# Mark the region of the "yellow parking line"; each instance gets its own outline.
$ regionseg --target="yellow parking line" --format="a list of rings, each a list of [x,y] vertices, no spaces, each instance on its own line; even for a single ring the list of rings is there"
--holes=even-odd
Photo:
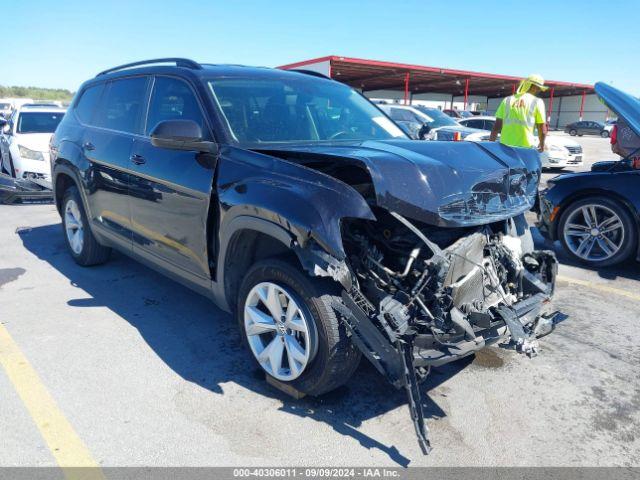
[[[16,391],[27,409],[59,466],[63,469],[66,478],[70,480],[85,479],[103,480],[105,478],[98,464],[58,407],[55,401],[41,381],[38,375],[12,338],[4,325],[0,324],[0,362]],[[94,467],[78,469],[73,467]]]
[[[640,295],[621,289],[587,281],[563,276],[558,274],[557,279],[559,281],[565,281],[570,283],[587,287],[593,289],[622,296],[638,301],[640,301]]]

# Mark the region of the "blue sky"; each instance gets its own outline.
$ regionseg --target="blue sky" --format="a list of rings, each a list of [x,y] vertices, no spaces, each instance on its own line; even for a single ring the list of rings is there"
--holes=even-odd
[[[486,0],[472,1],[389,0],[385,1],[285,0],[258,1],[136,0],[16,0],[1,2],[3,44],[0,48],[0,84],[77,89],[81,82],[105,68],[145,58],[173,56],[185,56],[203,62],[273,66],[331,54],[525,76],[534,71],[550,79],[590,83],[601,80],[640,96],[640,27],[640,1],[536,1],[526,2]]]

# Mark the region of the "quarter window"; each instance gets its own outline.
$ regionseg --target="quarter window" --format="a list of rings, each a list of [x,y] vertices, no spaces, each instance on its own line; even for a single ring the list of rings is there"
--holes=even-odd
[[[140,125],[144,106],[147,81],[147,77],[134,77],[111,82],[97,117],[97,125],[105,128],[130,133],[140,133]]]
[[[84,124],[92,125],[92,121],[103,89],[104,84],[98,84],[87,88],[82,94],[75,108],[76,115]]]
[[[205,125],[201,109],[197,100],[193,92],[187,84],[180,80],[168,77],[157,77],[154,86],[147,121],[146,130],[147,136],[152,131],[159,122],[169,120],[191,120],[200,126],[205,136]]]

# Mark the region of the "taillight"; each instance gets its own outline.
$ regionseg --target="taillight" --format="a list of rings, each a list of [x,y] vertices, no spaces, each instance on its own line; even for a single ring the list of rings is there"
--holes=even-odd
[[[453,141],[460,141],[462,140],[461,133],[457,131],[453,133]]]
[[[636,157],[631,160],[631,162],[632,168],[640,170],[640,157]]]

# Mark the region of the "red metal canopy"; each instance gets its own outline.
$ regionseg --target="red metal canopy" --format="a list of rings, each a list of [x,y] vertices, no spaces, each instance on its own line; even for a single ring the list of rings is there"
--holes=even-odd
[[[459,96],[477,95],[492,98],[503,97],[511,94],[522,77],[443,68],[354,58],[331,55],[280,66],[281,69],[295,69],[323,62],[329,62],[329,76],[364,91],[379,90],[404,90],[407,98],[409,94],[428,93],[443,93]],[[540,96],[549,96],[553,91],[553,97],[594,93],[593,85],[551,80],[547,80],[545,84],[552,87]]]

